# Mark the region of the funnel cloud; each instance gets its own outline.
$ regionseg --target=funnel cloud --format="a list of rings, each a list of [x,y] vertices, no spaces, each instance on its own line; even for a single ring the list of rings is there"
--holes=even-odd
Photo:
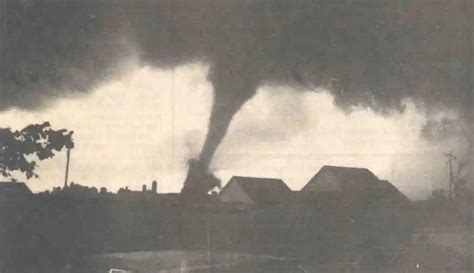
[[[46,107],[57,98],[87,93],[93,86],[119,74],[122,61],[133,54],[141,64],[165,68],[171,68],[181,64],[198,61],[210,64],[208,79],[214,87],[214,98],[207,136],[199,158],[191,161],[183,192],[204,194],[218,184],[209,171],[209,165],[234,116],[245,102],[255,94],[257,88],[263,84],[296,86],[303,90],[309,87],[322,87],[330,90],[338,106],[348,111],[354,106],[370,107],[382,114],[403,110],[403,101],[409,99],[428,112],[455,108],[463,122],[472,125],[472,27],[472,4],[465,0],[442,1],[428,0],[382,1],[377,0],[303,1],[149,1],[100,1],[94,2],[60,1],[23,1],[5,0],[3,4],[1,36],[0,111],[16,107],[30,109]],[[209,182],[197,187],[197,180],[209,178]]]

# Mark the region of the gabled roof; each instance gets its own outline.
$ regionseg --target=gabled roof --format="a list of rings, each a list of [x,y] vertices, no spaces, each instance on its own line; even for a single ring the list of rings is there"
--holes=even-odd
[[[32,194],[31,190],[27,187],[25,183],[21,182],[0,182],[0,193],[9,194],[19,194],[17,193],[26,194]]]
[[[225,193],[232,183],[236,183],[240,185],[247,195],[251,198],[253,202],[258,203],[262,203],[269,204],[279,202],[288,199],[292,193],[289,187],[285,184],[283,180],[274,178],[242,177],[244,176],[233,176],[226,185],[221,192],[221,194]]]
[[[409,204],[409,206],[412,202],[406,195],[401,192],[392,184],[387,180],[379,180],[379,186],[378,184],[379,189],[380,189],[378,198],[382,200],[385,200],[393,203],[397,203],[402,204],[400,203]]]
[[[302,189],[301,191],[311,191],[315,187],[318,180],[317,178],[324,173],[330,173],[335,179],[335,181],[346,184],[342,186],[344,186],[348,188],[360,186],[355,184],[363,184],[370,187],[379,180],[372,172],[365,168],[345,167],[325,165],[318,172]]]
[[[342,199],[352,205],[359,201],[364,200],[363,203],[371,203],[390,207],[404,205],[410,205],[411,201],[393,185],[388,180],[381,180],[374,174],[366,168],[340,167],[334,166],[323,166],[315,176],[303,187],[302,192],[314,192],[319,194],[323,193],[319,198],[338,192],[343,193],[344,199]],[[335,185],[335,187],[328,187],[328,184]],[[335,198],[332,195],[330,199]]]

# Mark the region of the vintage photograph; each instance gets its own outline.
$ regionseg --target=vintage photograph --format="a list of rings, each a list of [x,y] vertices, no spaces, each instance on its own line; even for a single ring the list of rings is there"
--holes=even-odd
[[[0,0],[0,273],[347,273],[474,272],[474,43],[474,0]]]

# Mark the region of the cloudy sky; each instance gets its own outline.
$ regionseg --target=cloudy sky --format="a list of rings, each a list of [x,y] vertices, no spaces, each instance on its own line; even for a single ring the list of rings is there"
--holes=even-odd
[[[49,121],[57,128],[75,130],[76,147],[72,153],[71,180],[89,186],[107,186],[111,191],[127,185],[135,190],[157,178],[161,192],[178,191],[182,187],[188,159],[195,159],[198,167],[189,177],[188,189],[206,193],[209,185],[199,184],[203,173],[210,179],[209,169],[225,182],[233,174],[281,177],[296,191],[324,164],[367,167],[380,177],[391,181],[411,197],[420,197],[447,183],[446,160],[442,154],[452,150],[463,158],[473,158],[473,86],[472,1],[404,0],[221,1],[209,0],[184,1],[112,0],[91,1],[7,0],[2,2],[0,37],[0,126],[20,129],[29,123]],[[40,178],[29,183],[37,191],[61,185],[65,162],[64,153],[40,165]],[[474,169],[474,160],[470,160],[468,169]]]
[[[354,107],[352,113],[345,113],[334,105],[333,97],[323,89],[299,90],[283,86],[263,86],[258,89],[257,95],[246,103],[232,121],[229,131],[211,164],[211,168],[224,183],[233,175],[282,177],[293,190],[298,190],[325,164],[368,168],[381,178],[388,179],[409,196],[417,198],[425,196],[432,188],[443,187],[447,181],[447,168],[443,152],[462,148],[462,139],[452,138],[438,142],[427,141],[419,135],[427,118],[410,102],[406,100],[406,110],[402,113],[395,112],[387,116],[381,116],[366,108]],[[94,91],[84,95],[59,99],[47,109],[37,110],[26,110],[12,109],[0,113],[1,125],[19,129],[30,123],[50,121],[55,128],[67,128],[73,130],[76,145],[71,158],[70,180],[85,185],[99,187],[104,186],[113,191],[126,186],[136,190],[156,179],[159,183],[159,192],[176,192],[180,190],[187,171],[186,161],[198,155],[204,140],[213,97],[212,86],[206,78],[208,66],[201,63],[190,64],[167,70],[138,66],[132,61],[127,64],[126,73],[96,87]],[[55,158],[40,163],[39,172],[41,178],[29,180],[29,185],[35,192],[62,185],[64,177],[65,153],[59,153]]]

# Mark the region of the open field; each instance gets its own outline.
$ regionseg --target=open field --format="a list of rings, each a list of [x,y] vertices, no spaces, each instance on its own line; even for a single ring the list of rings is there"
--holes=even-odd
[[[209,253],[205,251],[187,251],[172,250],[168,251],[144,251],[125,253],[118,253],[98,255],[88,258],[78,271],[91,273],[108,272],[112,269],[128,271],[135,273],[140,273],[203,272],[250,272],[246,270],[260,270],[273,268],[273,270],[264,272],[272,272],[278,268],[287,269],[291,267],[295,268],[295,260],[280,258],[269,256],[227,252]]]
[[[94,273],[107,272],[111,269],[119,269],[137,273],[158,273],[209,272],[256,273],[276,272],[285,273],[340,273],[347,272],[370,273],[382,272],[389,273],[404,272],[408,273],[421,272],[431,273],[446,272],[455,272],[460,273],[469,272],[467,262],[467,255],[448,247],[434,244],[429,241],[420,241],[404,247],[400,247],[392,250],[394,254],[386,264],[380,265],[371,264],[370,261],[343,261],[321,264],[311,260],[302,260],[288,259],[262,255],[257,255],[229,252],[211,252],[209,257],[207,251],[181,251],[177,250],[167,251],[146,251],[97,255],[89,258],[86,263],[78,272],[85,273]]]

